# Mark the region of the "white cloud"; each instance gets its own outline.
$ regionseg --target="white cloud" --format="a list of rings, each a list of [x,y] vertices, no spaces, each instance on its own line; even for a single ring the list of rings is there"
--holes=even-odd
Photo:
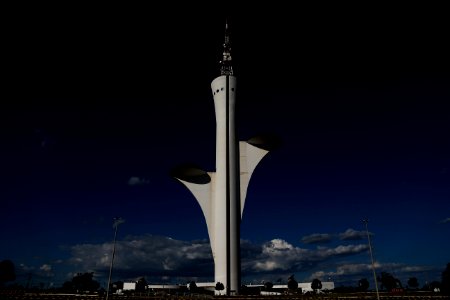
[[[446,219],[440,221],[441,225],[442,224],[450,223],[450,218],[446,218]]]
[[[274,239],[267,243],[263,246],[263,253],[267,253],[278,254],[281,252],[279,251],[291,250],[295,248],[292,245],[285,241],[281,239]]]
[[[369,264],[344,264],[344,265],[337,266],[336,271],[324,272],[326,271],[318,271],[312,274],[310,278],[310,279],[319,278],[324,278],[330,276],[332,277],[335,276],[354,275],[363,274],[371,270],[371,265]]]
[[[52,268],[52,266],[48,264],[45,264],[41,266],[40,269],[42,271],[47,272],[51,272]]]
[[[382,270],[382,269],[389,270],[394,273],[415,273],[426,272],[434,269],[430,266],[416,265],[408,265],[401,263],[385,263],[383,264],[375,265],[375,268]]]
[[[330,234],[324,234],[317,233],[306,236],[304,236],[301,240],[302,242],[306,244],[321,243],[327,243],[331,241],[332,237],[332,235]]]
[[[53,277],[55,274],[51,271],[53,271],[52,266],[49,264],[44,264],[39,267],[39,271],[38,271],[35,273],[39,276],[48,277]]]
[[[132,186],[143,185],[149,184],[149,180],[145,178],[135,177],[137,176],[131,176],[128,181],[128,185]]]
[[[364,231],[359,231],[349,228],[344,232],[339,234],[339,238],[342,240],[361,240],[367,237],[367,233]]]
[[[355,254],[360,253],[368,249],[368,246],[365,244],[360,244],[358,245],[341,245],[334,248],[327,248],[323,249],[322,253],[328,257],[329,256],[335,256],[340,255],[338,256],[344,255]]]
[[[143,236],[128,237],[124,240],[116,241],[116,254],[114,262],[115,274],[127,274],[134,277],[143,275],[150,276],[204,277],[212,277],[214,273],[214,264],[209,242],[205,240],[199,241],[184,241],[158,236],[147,235]],[[330,248],[326,247],[318,247],[314,249],[304,249],[293,245],[282,239],[274,239],[261,245],[255,244],[245,240],[241,240],[241,262],[243,273],[249,274],[287,272],[299,272],[304,271],[336,257],[356,255],[368,249],[367,245],[342,245]],[[111,260],[112,248],[112,242],[102,244],[86,244],[76,245],[71,248],[72,256],[68,262],[84,272],[93,271],[105,274],[108,272]]]
[[[371,264],[346,264],[338,265],[335,270],[331,271],[324,271],[322,270],[312,273],[308,280],[311,280],[317,278],[325,280],[329,277],[333,278],[344,277],[354,277],[353,281],[355,282],[359,277],[367,275],[372,272],[372,268]],[[401,277],[410,276],[407,274],[412,273],[416,274],[418,273],[432,270],[432,268],[428,266],[413,266],[397,263],[383,263],[375,262],[374,265],[376,272],[380,272],[388,269],[390,273],[395,273],[395,277]]]
[[[372,266],[369,264],[346,264],[348,265],[343,265],[338,267],[336,270],[336,275],[347,275],[352,274],[350,275],[364,273],[371,270]],[[374,264],[375,269],[377,269],[377,265]],[[379,264],[378,267],[379,269]]]
[[[116,250],[114,262],[114,266],[115,272],[131,272],[143,274],[170,274],[175,273],[179,275],[189,274],[195,271],[208,274],[213,272],[213,262],[209,243],[205,241],[186,242],[165,237],[146,235],[148,236],[128,237],[124,240],[116,242]],[[72,256],[69,262],[83,270],[88,270],[104,272],[108,269],[111,262],[112,248],[112,243],[105,243],[103,244],[86,244],[76,245],[71,248]]]
[[[341,233],[337,234],[320,233],[316,233],[302,237],[301,241],[306,244],[325,243],[331,242],[333,238],[337,237],[341,240],[350,241],[362,240],[367,238],[367,234],[366,231],[358,231],[351,228],[350,228],[345,231]],[[372,233],[368,234],[372,235]]]
[[[36,268],[32,266],[28,266],[23,263],[22,262],[19,266],[21,270],[25,272],[29,272],[35,269]]]
[[[336,249],[336,253],[339,255],[343,255],[350,254],[359,253],[363,252],[368,249],[368,245],[364,244],[357,244],[359,245],[354,245],[338,246]]]
[[[368,249],[368,245],[356,245],[338,246],[334,248],[320,247],[313,250],[296,247],[281,239],[275,239],[262,245],[261,253],[258,256],[256,252],[254,258],[243,259],[243,271],[259,272],[264,271],[264,272],[275,271],[302,271],[314,265],[338,256],[355,255]]]

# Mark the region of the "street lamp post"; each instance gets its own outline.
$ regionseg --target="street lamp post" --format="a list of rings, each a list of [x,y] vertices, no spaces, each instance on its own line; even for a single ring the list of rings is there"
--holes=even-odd
[[[380,300],[379,294],[377,281],[375,269],[374,264],[372,249],[370,237],[368,229],[368,219],[363,219],[363,221],[365,224],[366,232],[368,240],[369,246],[369,250],[371,259],[371,263],[373,274],[373,275],[375,286],[377,296],[377,300]]]
[[[118,224],[119,226],[122,222],[123,224],[125,220],[120,217],[116,217],[112,220],[114,220],[113,224],[113,228],[115,229],[114,233],[113,246],[112,256],[110,266],[108,281],[106,297],[106,300],[108,300],[109,296],[109,295],[111,280],[113,265],[115,254],[116,236],[117,238]]]

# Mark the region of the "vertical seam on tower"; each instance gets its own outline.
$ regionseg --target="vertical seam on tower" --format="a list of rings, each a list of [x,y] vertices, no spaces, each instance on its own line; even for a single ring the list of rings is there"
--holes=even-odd
[[[234,139],[235,143],[234,147],[235,155],[235,179],[234,177],[235,190],[233,191],[235,199],[235,214],[237,223],[235,232],[236,238],[236,245],[234,245],[238,248],[233,250],[236,251],[237,268],[236,271],[236,282],[237,280],[236,292],[239,293],[240,286],[241,282],[241,266],[240,243],[240,235],[241,213],[241,200],[240,177],[240,157],[239,140],[237,132],[238,125],[236,120],[237,118],[237,106],[236,95],[234,92],[233,97],[233,106],[234,104],[233,110],[234,114],[233,118],[234,126]]]
[[[225,90],[226,96],[226,223],[227,227],[226,234],[226,241],[227,249],[226,258],[227,262],[226,287],[226,294],[229,295],[230,289],[230,283],[231,279],[230,274],[231,270],[230,261],[230,253],[231,249],[230,240],[230,183],[230,148],[229,150],[230,142],[229,113],[229,77],[230,76],[226,75],[226,92]]]

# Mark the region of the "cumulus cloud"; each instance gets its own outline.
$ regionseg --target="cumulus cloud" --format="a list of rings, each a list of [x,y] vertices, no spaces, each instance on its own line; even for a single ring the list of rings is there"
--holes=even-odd
[[[258,252],[254,253],[253,257],[246,257],[242,259],[242,265],[243,271],[251,273],[266,272],[285,271],[294,272],[307,270],[320,263],[338,256],[345,256],[357,254],[368,249],[367,245],[356,245],[338,246],[333,248],[323,247],[319,247],[313,250],[296,247],[281,239],[275,239],[262,245],[259,254]]]
[[[365,231],[359,231],[349,228],[344,232],[339,234],[339,238],[342,240],[361,240],[366,238],[367,234]]]
[[[337,237],[341,240],[348,241],[353,241],[365,239],[367,238],[367,233],[364,231],[360,231],[350,228],[345,231],[341,233],[337,234],[320,233],[316,233],[302,237],[301,241],[306,244],[311,244],[326,243],[331,242],[333,238]]]
[[[450,218],[446,218],[446,219],[440,221],[441,225],[442,224],[450,223]]]
[[[332,239],[332,235],[330,234],[322,234],[317,233],[306,236],[304,236],[301,240],[303,243],[308,244],[323,243],[327,243],[331,241]]]
[[[357,245],[341,245],[334,248],[328,248],[322,247],[317,249],[319,249],[318,253],[321,254],[326,257],[333,256],[340,256],[352,254],[357,254],[362,252],[368,249],[368,246],[365,244],[361,244]]]
[[[22,262],[19,266],[20,270],[24,271],[25,272],[29,272],[35,269],[36,268],[32,266],[28,266],[23,263]]]
[[[263,253],[282,253],[282,251],[295,249],[294,248],[292,245],[285,241],[281,239],[274,239],[267,243],[265,244],[263,248]]]
[[[370,272],[372,272],[372,268],[371,264],[365,264],[360,263],[356,264],[344,264],[337,266],[335,270],[331,271],[324,271],[322,270],[312,273],[308,280],[311,280],[315,278],[324,279],[329,277],[334,278],[354,277],[353,281],[355,281],[362,276],[366,276]],[[432,270],[432,268],[428,266],[413,266],[404,264],[396,263],[384,263],[374,262],[374,268],[378,271],[389,270],[389,272],[395,273],[397,277],[408,276],[412,273],[416,274],[422,272],[426,272]]]
[[[144,185],[149,184],[149,180],[148,179],[134,176],[131,176],[128,181],[128,185],[133,186]]]
[[[362,276],[370,276],[371,265],[367,263],[343,262],[342,258],[353,262],[355,256],[368,250],[368,244],[356,244],[340,245],[333,247],[318,246],[314,249],[307,249],[296,246],[282,239],[275,239],[261,244],[257,244],[247,240],[241,240],[241,264],[243,276],[267,278],[267,276],[284,276],[288,274],[307,272],[311,280],[317,278],[324,280],[331,278],[353,282]],[[213,280],[214,272],[214,263],[209,242],[207,240],[185,241],[159,236],[146,235],[142,236],[130,236],[116,242],[116,251],[114,263],[114,273],[122,279],[136,279],[142,275],[159,282],[163,278],[176,278],[187,282],[192,280],[204,281]],[[78,272],[95,272],[96,276],[107,276],[111,260],[112,250],[112,242],[101,244],[81,244],[70,247],[71,257],[68,262],[73,266],[74,274]],[[429,267],[392,263],[382,263],[376,262],[375,267],[378,272],[386,270],[399,276],[407,276],[429,270]],[[45,264],[38,269],[48,276],[53,271],[51,265]],[[21,265],[21,269],[26,269],[26,265]]]
[[[364,274],[371,270],[371,265],[369,264],[345,264],[338,266],[335,271],[317,271],[311,274],[310,278],[311,280],[315,278],[322,278],[339,276],[343,276],[356,275]]]
[[[128,237],[124,240],[116,242],[116,250],[114,262],[115,273],[125,273],[129,272],[138,274],[150,274],[165,275],[175,274],[182,276],[188,276],[192,273],[203,275],[209,275],[213,273],[213,261],[209,243],[206,241],[197,241],[189,242],[177,240],[166,237],[146,235],[148,236]],[[112,249],[112,243],[106,243],[102,244],[84,244],[76,245],[71,248],[72,256],[69,262],[80,269],[101,272],[108,270],[111,261]]]
[[[39,271],[37,275],[43,276],[46,277],[53,277],[54,275],[54,273],[52,271],[52,266],[48,264],[43,264],[43,265],[39,267]]]
[[[47,272],[51,272],[52,269],[51,265],[47,264],[43,264],[40,268],[41,271]]]
[[[205,240],[197,241],[184,241],[158,236],[147,235],[143,236],[128,237],[121,241],[116,241],[116,254],[114,262],[115,274],[134,276],[161,276],[194,277],[212,278],[214,273],[214,264],[209,242]],[[356,255],[368,249],[368,245],[342,245],[335,247],[318,247],[314,249],[305,249],[297,247],[282,239],[274,239],[262,244],[255,244],[246,240],[241,240],[241,264],[243,273],[248,275],[261,273],[266,274],[284,272],[296,272],[308,270],[319,264],[337,257]],[[71,248],[72,255],[69,262],[80,270],[107,273],[111,261],[112,243],[102,244],[84,244],[76,245]]]

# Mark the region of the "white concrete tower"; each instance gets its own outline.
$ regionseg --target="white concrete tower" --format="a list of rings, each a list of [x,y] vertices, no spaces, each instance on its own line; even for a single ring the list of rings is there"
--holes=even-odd
[[[233,75],[231,51],[228,29],[228,24],[226,24],[223,57],[221,63],[221,75],[213,80],[211,85],[215,108],[216,122],[216,165],[214,202],[214,240],[213,253],[215,261],[215,281],[224,283],[227,295],[231,292],[238,291],[240,284],[240,209],[238,173],[239,169],[235,122],[235,105],[236,79]]]
[[[261,137],[254,138],[244,142],[237,142],[235,123],[236,79],[233,75],[231,48],[228,26],[226,23],[225,34],[225,40],[223,46],[223,57],[220,63],[220,76],[212,80],[211,87],[214,101],[216,120],[216,172],[206,172],[191,166],[183,166],[175,169],[171,175],[184,184],[193,194],[200,205],[206,220],[215,266],[215,283],[222,283],[227,295],[238,294],[241,285],[240,244],[240,225],[249,181],[252,173],[258,163],[275,143],[269,139]],[[217,295],[224,292],[216,291]]]

